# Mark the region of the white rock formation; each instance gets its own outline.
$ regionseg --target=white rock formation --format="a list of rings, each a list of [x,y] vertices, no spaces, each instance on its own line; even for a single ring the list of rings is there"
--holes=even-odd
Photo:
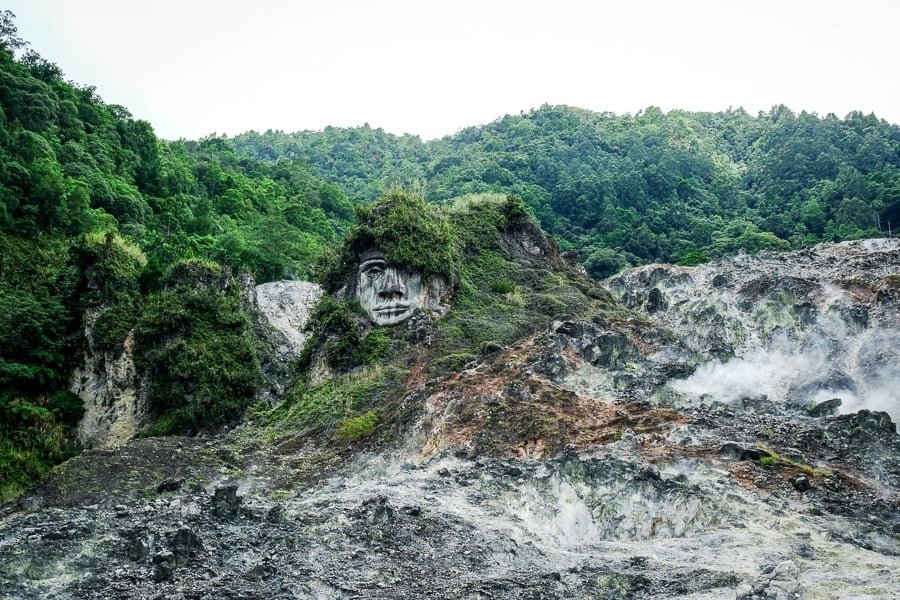
[[[250,309],[253,315],[256,333],[263,347],[261,359],[265,380],[265,384],[258,397],[273,406],[280,401],[293,376],[293,360],[301,353],[310,333],[306,328],[312,309],[323,295],[323,289],[317,284],[304,281],[283,280],[259,285],[254,288],[252,301]]]
[[[134,332],[129,332],[120,351],[99,352],[93,346],[91,333],[98,317],[102,314],[102,309],[88,309],[84,318],[86,336],[88,343],[84,355],[84,364],[73,371],[69,389],[83,400],[86,412],[77,428],[77,440],[86,447],[105,448],[121,445],[135,437],[147,420],[147,409],[146,394],[136,372],[134,360]]]
[[[259,320],[282,334],[284,338],[283,342],[275,347],[277,358],[283,360],[291,359],[301,352],[309,334],[305,330],[312,307],[316,304],[323,294],[322,288],[313,282],[284,280],[257,285],[255,289],[255,307]]]

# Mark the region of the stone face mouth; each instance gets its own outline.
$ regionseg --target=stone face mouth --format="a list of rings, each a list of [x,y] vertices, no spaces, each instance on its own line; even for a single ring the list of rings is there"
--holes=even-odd
[[[377,306],[372,310],[371,317],[377,324],[385,326],[390,325],[395,325],[403,321],[413,314],[414,306],[411,304],[393,304]]]
[[[403,312],[410,309],[410,304],[393,304],[386,306],[380,306],[375,308],[373,312],[380,313],[388,313]]]

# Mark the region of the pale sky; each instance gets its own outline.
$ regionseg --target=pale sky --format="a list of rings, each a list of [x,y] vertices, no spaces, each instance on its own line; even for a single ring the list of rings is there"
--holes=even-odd
[[[430,139],[548,103],[631,114],[647,107],[715,111],[742,106],[752,114],[778,104],[823,115],[860,110],[900,124],[900,3],[892,0],[610,1],[447,0],[381,1],[248,1],[7,0],[22,37],[76,83],[95,86],[105,102],[124,105],[135,117],[149,120],[162,138],[197,138],[214,132],[234,135],[251,129],[291,131],[368,124],[395,133],[412,133]]]

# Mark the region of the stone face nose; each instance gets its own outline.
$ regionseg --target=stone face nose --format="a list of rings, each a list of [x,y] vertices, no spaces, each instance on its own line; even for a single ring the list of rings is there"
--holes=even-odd
[[[397,269],[388,267],[385,271],[381,286],[378,292],[378,298],[382,301],[400,301],[405,295],[405,288],[401,275]]]

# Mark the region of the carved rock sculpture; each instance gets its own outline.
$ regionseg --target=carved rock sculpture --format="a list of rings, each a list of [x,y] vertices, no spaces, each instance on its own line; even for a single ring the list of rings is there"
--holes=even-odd
[[[382,251],[373,249],[360,254],[352,295],[358,300],[369,318],[375,325],[386,326],[396,325],[407,320],[418,310],[437,310],[442,313],[446,311],[446,306],[441,304],[450,287],[443,277],[430,277],[424,283],[421,274],[387,262]]]

